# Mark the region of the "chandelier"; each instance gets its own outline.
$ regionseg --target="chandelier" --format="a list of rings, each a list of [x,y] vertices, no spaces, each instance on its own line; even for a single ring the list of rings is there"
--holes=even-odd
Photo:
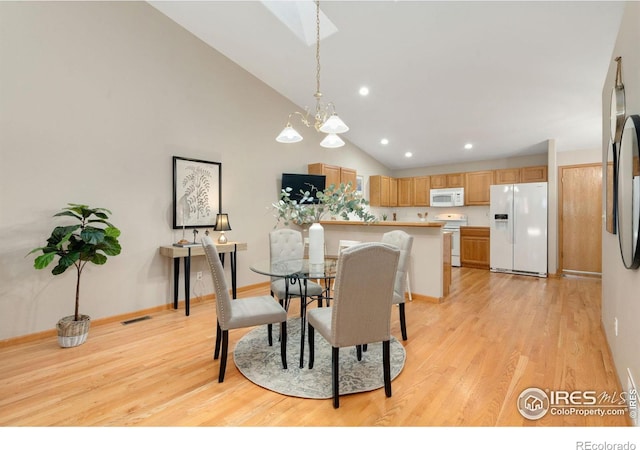
[[[347,126],[338,116],[335,110],[335,105],[330,102],[325,105],[322,101],[322,94],[320,91],[320,11],[319,0],[316,0],[316,92],[314,96],[316,100],[315,110],[312,117],[308,106],[304,114],[297,111],[290,114],[286,125],[282,132],[277,136],[276,141],[282,143],[293,143],[302,141],[303,137],[292,127],[291,122],[292,117],[298,116],[303,124],[308,127],[312,126],[319,132],[325,133],[328,135],[321,141],[320,146],[328,148],[337,148],[342,146],[346,143],[337,135],[350,130]]]

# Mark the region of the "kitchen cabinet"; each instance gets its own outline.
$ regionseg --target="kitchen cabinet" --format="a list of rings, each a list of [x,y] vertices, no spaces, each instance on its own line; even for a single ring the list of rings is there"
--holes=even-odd
[[[494,182],[494,171],[477,171],[475,172],[469,172],[465,173],[465,205],[490,205],[490,187]]]
[[[452,173],[452,174],[430,175],[430,185],[432,189],[448,188],[459,187],[464,187],[464,173]]]
[[[547,166],[533,166],[529,167],[524,167],[520,169],[520,173],[521,183],[539,182],[546,182],[548,178],[547,175]]]
[[[495,170],[494,180],[494,184],[498,185],[505,184],[513,184],[520,183],[520,168],[513,168],[509,169],[499,169]]]
[[[356,177],[357,173],[355,169],[348,168],[320,163],[308,164],[308,173],[313,174],[326,175],[326,188],[332,185],[338,186],[341,184],[347,185],[349,182],[355,189],[356,183]]]
[[[397,201],[397,206],[401,207],[406,206],[413,206],[413,190],[414,180],[410,176],[405,178],[398,178],[397,181],[398,185],[397,192],[398,190]]]
[[[461,267],[467,267],[485,269],[490,269],[490,231],[489,227],[480,227],[462,226],[460,229],[460,249]]]
[[[389,181],[389,205],[390,207],[394,207],[398,206],[398,180],[395,178],[390,178]]]
[[[420,177],[413,177],[413,206],[429,206],[430,202],[430,176],[422,176]]]
[[[391,195],[391,177],[379,175],[375,175],[370,177],[369,182],[369,200],[370,206],[384,206],[386,207],[391,206],[390,193]]]

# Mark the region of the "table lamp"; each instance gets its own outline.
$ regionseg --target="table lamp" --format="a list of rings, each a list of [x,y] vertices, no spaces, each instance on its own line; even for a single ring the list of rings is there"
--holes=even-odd
[[[215,226],[214,227],[214,231],[220,231],[220,235],[217,241],[220,244],[227,244],[227,239],[224,233],[226,231],[231,231],[228,218],[228,214],[224,213],[222,214],[217,214]]]

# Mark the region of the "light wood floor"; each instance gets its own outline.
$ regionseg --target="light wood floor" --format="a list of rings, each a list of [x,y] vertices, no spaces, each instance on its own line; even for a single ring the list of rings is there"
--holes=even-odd
[[[543,279],[494,273],[477,269],[454,269],[452,292],[441,305],[414,300],[406,305],[409,339],[404,344],[407,354],[405,369],[392,383],[393,396],[386,399],[383,390],[344,396],[338,410],[333,409],[331,400],[315,400],[287,397],[256,386],[239,373],[230,354],[225,382],[217,383],[218,363],[212,359],[215,331],[215,309],[212,301],[193,305],[190,317],[184,317],[184,309],[163,311],[152,315],[152,319],[128,325],[113,323],[92,327],[87,343],[75,348],[61,349],[53,337],[0,349],[0,426],[447,426],[628,426],[626,417],[547,416],[535,422],[523,419],[515,406],[519,394],[527,387],[555,390],[594,390],[598,392],[621,392],[600,323],[601,280],[592,278]],[[230,350],[247,330],[230,332]],[[394,306],[392,332],[400,337],[397,310]],[[255,291],[243,295],[263,294]]]

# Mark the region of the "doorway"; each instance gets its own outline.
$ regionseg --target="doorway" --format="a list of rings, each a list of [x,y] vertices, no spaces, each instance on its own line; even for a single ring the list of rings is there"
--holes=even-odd
[[[601,275],[602,269],[602,163],[566,166],[559,167],[558,189],[559,193],[559,219],[558,242],[559,255],[558,260],[560,273],[565,274],[588,275]]]

